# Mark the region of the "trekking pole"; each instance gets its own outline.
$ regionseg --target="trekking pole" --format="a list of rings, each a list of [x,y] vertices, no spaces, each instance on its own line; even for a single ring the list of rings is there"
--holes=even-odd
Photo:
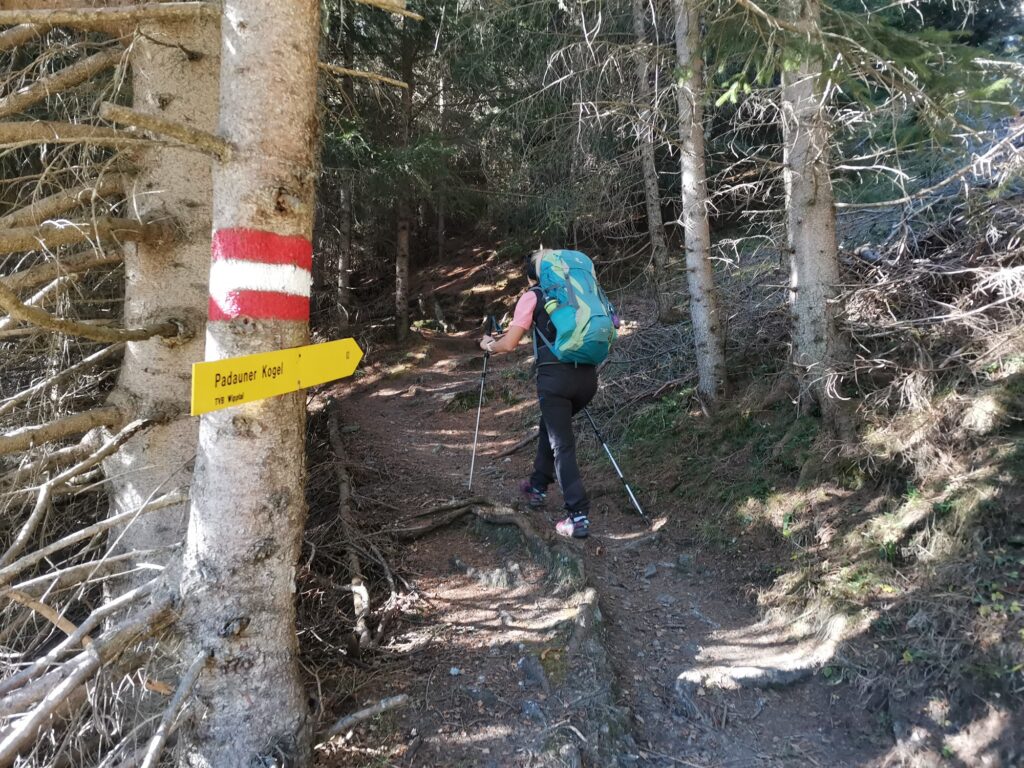
[[[485,352],[484,362],[480,380],[480,389],[478,401],[478,409],[476,421],[470,471],[468,485],[468,490],[471,491],[472,487],[479,430],[484,393],[485,381],[487,371],[490,352]],[[493,315],[489,315],[486,322],[488,332],[492,331],[496,334],[501,331]]]
[[[587,417],[597,437],[620,479],[623,483],[627,493],[632,503],[645,521],[649,521],[634,493],[624,476],[619,466],[611,452],[588,408],[584,408],[583,411]]]

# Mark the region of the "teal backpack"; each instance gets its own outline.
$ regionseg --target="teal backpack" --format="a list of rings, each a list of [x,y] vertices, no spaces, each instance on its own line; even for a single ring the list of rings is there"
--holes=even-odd
[[[555,338],[548,340],[538,327],[535,338],[539,337],[560,362],[597,365],[607,358],[612,344],[617,337],[618,320],[614,309],[597,280],[593,264],[585,254],[572,250],[545,250],[538,251],[536,267],[545,308],[555,329]]]

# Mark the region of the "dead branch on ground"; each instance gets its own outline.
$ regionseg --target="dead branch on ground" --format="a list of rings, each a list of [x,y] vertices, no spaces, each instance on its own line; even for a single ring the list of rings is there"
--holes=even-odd
[[[400,694],[396,696],[385,698],[370,706],[342,718],[323,733],[319,739],[325,740],[342,734],[364,721],[390,710],[407,705],[409,701],[408,694]]]
[[[358,556],[354,548],[355,534],[356,528],[350,519],[349,510],[351,498],[351,480],[345,467],[346,455],[341,441],[338,423],[338,409],[332,406],[330,414],[329,432],[331,445],[335,459],[335,469],[338,479],[339,491],[338,512],[342,535],[346,544],[346,554],[355,614],[355,624],[354,631],[358,648],[363,649],[370,645],[372,637],[367,621],[370,614],[370,604],[369,593]]]
[[[503,458],[514,454],[534,441],[538,439],[539,435],[539,430],[534,430],[528,435],[513,446],[495,455],[495,458]]]

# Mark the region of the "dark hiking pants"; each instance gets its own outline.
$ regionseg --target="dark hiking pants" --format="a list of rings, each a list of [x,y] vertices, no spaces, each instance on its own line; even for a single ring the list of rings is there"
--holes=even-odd
[[[541,413],[539,438],[533,473],[530,480],[534,488],[543,492],[557,478],[567,510],[574,515],[586,515],[589,510],[589,501],[581,479],[577,461],[575,440],[572,421],[573,416],[589,404],[597,389],[597,372],[594,366],[575,366],[570,364],[554,363],[538,366],[537,387]]]

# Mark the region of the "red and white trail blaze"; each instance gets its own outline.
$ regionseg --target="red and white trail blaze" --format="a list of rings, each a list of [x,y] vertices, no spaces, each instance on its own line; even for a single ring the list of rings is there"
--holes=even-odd
[[[307,321],[309,316],[312,258],[312,243],[303,236],[288,236],[252,229],[220,229],[213,234],[212,259],[209,287],[209,321],[223,321],[243,317],[272,320]]]

